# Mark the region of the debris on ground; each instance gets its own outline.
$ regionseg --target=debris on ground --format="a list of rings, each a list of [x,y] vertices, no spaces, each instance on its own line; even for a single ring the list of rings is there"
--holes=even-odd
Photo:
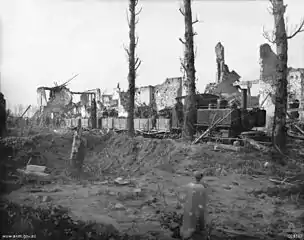
[[[64,228],[71,229],[75,226],[81,226],[93,235],[93,222],[101,224],[99,229],[105,229],[104,222],[109,222],[114,232],[119,228],[119,236],[126,235],[130,238],[118,238],[113,234],[112,239],[129,239],[133,236],[146,236],[138,239],[180,239],[180,231],[183,219],[184,198],[180,188],[192,181],[193,173],[200,170],[204,175],[204,182],[210,191],[207,207],[212,226],[208,228],[213,240],[228,236],[236,240],[238,235],[245,239],[266,239],[277,239],[286,235],[285,231],[291,222],[297,229],[303,225],[303,180],[303,167],[299,164],[304,158],[297,154],[296,163],[290,162],[285,166],[281,166],[272,161],[270,157],[259,151],[230,151],[224,150],[214,151],[214,146],[206,144],[191,144],[171,139],[156,139],[139,136],[132,138],[123,133],[108,132],[104,134],[92,131],[82,131],[82,137],[86,139],[87,146],[81,176],[77,179],[71,178],[64,173],[68,167],[73,139],[73,131],[50,131],[45,130],[41,133],[35,133],[26,137],[10,137],[0,141],[1,154],[1,188],[5,190],[6,210],[18,212],[28,211],[34,228],[40,220],[48,218],[41,229],[47,229],[52,220],[46,216],[53,216],[48,210],[51,205],[69,209],[67,213],[62,215],[60,222],[70,221],[54,235],[63,236]],[[31,181],[20,183],[17,169],[26,169],[27,164],[32,168],[48,174],[50,182]],[[35,210],[29,208],[33,206],[41,209],[38,219],[34,218]],[[8,217],[7,225],[11,224],[16,218]],[[14,229],[22,231],[16,224]],[[241,147],[236,143],[231,147]],[[44,234],[35,230],[36,234]],[[44,237],[38,239],[52,239]]]

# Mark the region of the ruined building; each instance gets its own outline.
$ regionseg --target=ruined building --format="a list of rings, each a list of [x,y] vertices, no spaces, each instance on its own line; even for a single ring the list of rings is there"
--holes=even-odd
[[[91,116],[93,98],[100,107],[100,102],[101,98],[100,93],[100,89],[95,89],[84,92],[73,92],[68,88],[64,84],[59,86],[51,87],[39,87],[37,90],[38,103],[39,109],[35,115],[36,117],[43,118],[47,117],[53,119],[55,115],[62,118],[80,117],[85,118],[90,118]],[[73,102],[75,94],[80,96],[80,102]],[[46,91],[49,91],[48,98]]]
[[[115,89],[114,87],[113,94],[106,94],[102,95],[102,102],[106,108],[110,109],[114,109],[118,112],[118,116],[121,117],[127,117],[128,113],[129,94],[128,90],[127,92],[121,90],[119,85],[119,83]],[[152,93],[152,86],[146,86],[148,87],[136,88],[135,91],[135,106],[147,105],[148,107],[151,103],[153,98]]]
[[[206,85],[205,93],[208,93],[217,95],[221,95],[228,98],[232,96],[237,96],[240,94],[238,88],[238,87],[233,86],[233,83],[240,81],[240,77],[234,70],[230,71],[227,64],[225,64],[224,48],[222,44],[220,42],[215,46],[216,60],[217,70],[215,83],[211,83]]]
[[[60,87],[55,87],[51,89],[51,88],[40,87],[37,89],[38,105],[39,106],[41,107],[44,112],[53,112],[60,113],[66,111],[66,108],[70,106],[72,104],[72,100],[73,98],[72,94],[68,88],[64,86]],[[49,90],[49,97],[47,97],[46,92],[46,90]]]
[[[274,116],[275,104],[275,85],[274,87],[276,76],[276,67],[278,59],[276,54],[272,50],[269,44],[264,44],[260,46],[260,63],[261,67],[260,76],[260,104],[262,104],[266,111],[267,116],[266,123],[267,128],[271,129],[273,116]],[[288,93],[289,101],[298,100],[300,104],[299,108],[303,109],[304,105],[304,69],[299,69],[289,68],[287,80],[288,80]],[[303,111],[300,115],[300,119],[304,119]]]
[[[223,81],[224,78],[225,72],[229,71],[228,68],[229,67],[225,64],[224,49],[223,45],[219,42],[216,46],[215,48],[216,58],[217,69],[216,76],[216,83],[218,84]]]
[[[150,106],[155,109],[153,110],[160,111],[164,109],[173,107],[176,102],[176,98],[182,96],[183,92],[183,81],[182,77],[177,77],[173,78],[167,78],[164,83],[154,86],[150,86],[152,85],[136,88],[135,93],[135,107],[144,106]],[[127,117],[128,101],[129,93],[121,90],[118,83],[116,88],[114,89],[113,94],[104,96],[111,100],[113,104],[115,100],[117,105],[108,106],[117,109],[119,117]]]
[[[290,100],[299,100],[300,104],[300,108],[303,108],[304,106],[304,68],[299,68],[297,69],[293,68],[289,68],[288,73],[288,80],[289,84],[288,89]]]
[[[175,77],[177,78],[167,78],[165,82],[163,84],[157,85],[154,88],[154,97],[156,106],[156,110],[159,111],[165,108],[168,108],[173,107],[176,102],[176,98],[184,95],[183,88],[183,78],[179,77]]]

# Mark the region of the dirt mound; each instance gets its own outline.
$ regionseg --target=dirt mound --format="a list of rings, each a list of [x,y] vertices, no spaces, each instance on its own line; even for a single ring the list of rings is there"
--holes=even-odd
[[[142,174],[148,171],[155,167],[169,172],[174,172],[176,165],[186,158],[186,153],[190,151],[190,147],[184,144],[168,139],[148,139],[141,137],[131,138],[127,135],[123,134],[112,134],[101,144],[93,147],[89,139],[87,144],[91,145],[92,151],[89,152],[86,158],[86,167],[90,166],[92,170],[98,171],[105,173],[117,173],[122,176],[125,175]]]
[[[191,145],[177,140],[165,139],[156,139],[139,137],[131,138],[126,134],[110,132],[105,135],[99,131],[84,131],[83,136],[87,141],[87,151],[84,163],[84,170],[85,174],[93,178],[102,178],[108,174],[113,174],[122,176],[131,175],[140,175],[157,169],[172,173],[177,173],[185,170],[189,171],[204,170],[206,175],[214,176],[218,172],[223,172],[232,171],[247,174],[263,175],[266,169],[262,168],[265,161],[265,156],[258,157],[256,153],[242,153],[214,151],[212,146],[204,145]],[[1,157],[5,163],[16,168],[24,167],[30,159],[32,164],[43,165],[47,167],[50,172],[56,176],[61,176],[66,166],[70,155],[73,136],[73,131],[67,130],[51,130],[25,137],[10,137],[0,140]],[[285,168],[284,175],[288,172]],[[292,172],[297,171],[293,167]]]
[[[125,134],[117,134],[112,132],[103,135],[99,132],[84,131],[82,136],[86,139],[87,145],[87,152],[84,164],[84,178],[102,179],[106,174],[117,174],[121,176],[140,174],[140,175],[150,171],[155,167],[168,172],[175,172],[177,164],[184,160],[190,151],[190,147],[182,143],[167,139],[146,139],[142,137],[131,138]],[[24,168],[27,163],[46,166],[48,172],[54,176],[65,178],[64,170],[67,168],[67,162],[70,156],[73,137],[73,131],[53,131],[45,132],[25,137],[8,137],[0,141],[0,151],[6,154],[1,155],[2,160],[1,163],[3,172],[7,171],[12,172],[18,168]]]
[[[112,133],[107,136],[102,143],[94,146],[88,142],[91,147],[86,158],[85,164],[88,171],[94,172],[95,175],[100,175],[108,173],[116,173],[121,176],[147,173],[156,169],[162,170],[170,173],[185,172],[184,170],[190,171],[203,170],[205,175],[214,176],[215,172],[224,172],[224,168],[228,168],[238,170],[251,170],[252,174],[262,174],[253,169],[261,168],[263,159],[257,159],[255,155],[254,157],[247,156],[243,153],[229,152],[214,151],[212,146],[206,145],[193,145],[178,140],[166,139],[156,139],[140,137],[131,138],[125,134],[120,134]]]
[[[119,134],[111,132],[104,134],[97,131],[84,131],[83,136],[87,141],[87,152],[84,164],[84,171],[87,176],[100,179],[109,174],[113,174],[122,176],[133,175],[140,175],[157,169],[172,173],[185,169],[192,171],[199,169],[207,170],[212,172],[206,174],[212,175],[219,169],[219,165],[228,165],[235,160],[236,154],[232,152],[228,152],[224,155],[220,152],[214,152],[210,146],[193,145],[187,144],[177,140],[165,139],[156,139],[139,137],[131,138],[125,134]],[[46,132],[46,131],[26,137],[10,137],[5,139],[0,142],[0,148],[5,149],[6,155],[5,163],[16,168],[25,167],[29,160],[34,164],[46,166],[50,173],[56,176],[62,176],[70,155],[73,136],[73,132],[68,130],[60,131],[53,130]],[[251,164],[256,164],[256,161],[245,160]],[[214,162],[212,159],[218,159]]]

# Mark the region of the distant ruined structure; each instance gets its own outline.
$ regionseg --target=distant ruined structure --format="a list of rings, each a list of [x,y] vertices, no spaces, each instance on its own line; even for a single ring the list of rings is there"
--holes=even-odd
[[[34,115],[34,117],[39,125],[48,125],[51,121],[57,125],[62,124],[63,119],[68,118],[83,118],[90,119],[89,123],[93,128],[96,127],[97,121],[97,108],[101,109],[100,94],[100,89],[96,89],[90,90],[83,92],[72,92],[67,86],[68,83],[78,75],[78,74],[73,77],[64,83],[59,86],[56,82],[54,87],[37,87],[37,97],[39,109]],[[73,96],[80,95],[80,101],[76,103],[73,100]],[[48,91],[49,95],[47,98],[47,92]]]
[[[217,70],[216,83],[218,84],[223,81],[224,76],[224,72],[228,70],[228,66],[225,64],[224,49],[223,45],[219,42],[216,46],[215,48],[216,58]]]
[[[167,78],[165,82],[154,87],[154,97],[157,110],[158,111],[159,111],[165,108],[169,108],[174,106],[176,102],[176,98],[184,95],[183,78],[181,77],[178,77],[174,78]]]
[[[220,42],[215,46],[216,62],[217,70],[215,83],[210,83],[206,85],[205,92],[210,94],[221,95],[227,98],[229,98],[232,96],[238,96],[240,95],[239,88],[235,86],[233,86],[233,83],[240,81],[240,77],[234,70],[230,71],[228,66],[225,62],[224,48],[222,44]]]
[[[260,47],[260,64],[261,68],[260,73],[260,104],[262,104],[266,111],[267,118],[266,119],[266,128],[270,129],[272,128],[275,106],[275,89],[276,67],[278,59],[276,54],[272,50],[269,44],[262,44]],[[288,83],[288,97],[290,102],[297,100],[300,104],[299,108],[303,109],[304,105],[304,69],[302,68],[299,69],[289,68],[287,77]],[[303,111],[300,115],[300,119],[304,119]]]
[[[66,85],[70,80],[63,84],[52,87],[41,87],[37,88],[37,94],[39,110],[35,113],[35,118],[41,119],[44,125],[44,118],[54,119],[54,117],[63,119],[66,118],[82,118],[89,119],[96,116],[96,118],[105,117],[127,117],[129,100],[129,92],[121,90],[119,84],[114,88],[112,93],[106,93],[102,94],[99,88],[82,92],[72,92]],[[164,83],[154,86],[148,85],[150,86],[138,87],[135,91],[135,114],[148,110],[150,114],[169,108],[173,108],[176,102],[176,98],[182,96],[183,92],[183,77],[176,77],[174,78],[167,78]],[[80,102],[74,102],[73,100],[74,95],[80,95]],[[47,95],[47,90],[49,94]]]
[[[167,78],[164,83],[154,86],[150,86],[152,85],[136,88],[135,93],[135,107],[148,106],[152,108],[156,111],[160,111],[166,108],[172,108],[176,102],[176,98],[182,96],[183,92],[183,81],[182,77],[177,77],[173,78]],[[114,89],[112,96],[113,100],[117,100],[117,103],[115,107],[118,111],[118,117],[127,117],[128,101],[129,93],[121,90],[118,84],[118,87]]]

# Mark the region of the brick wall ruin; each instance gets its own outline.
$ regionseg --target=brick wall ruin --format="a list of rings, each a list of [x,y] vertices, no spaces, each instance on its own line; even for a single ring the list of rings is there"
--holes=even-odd
[[[290,68],[288,74],[288,83],[289,81],[288,91],[290,95],[291,98],[298,99],[300,102],[300,108],[302,107],[303,109],[304,105],[304,68],[300,69],[299,67],[298,69]]]
[[[128,115],[128,111],[127,113],[128,109],[129,93],[127,92],[119,92],[118,105],[118,116],[121,117],[127,117]]]
[[[165,82],[163,84],[157,85],[154,88],[154,100],[156,105],[157,111],[159,111],[167,107],[173,107],[176,102],[176,97],[178,97],[182,96],[183,89],[182,85],[182,81],[183,82],[181,77],[177,77],[175,78],[167,78]]]
[[[154,86],[150,86],[152,85],[136,88],[135,95],[135,106],[142,106],[144,105],[149,106],[153,105],[156,109],[158,111],[168,107],[173,107],[176,102],[176,97],[180,97],[183,93],[183,89],[182,84],[183,82],[181,77],[174,78],[167,78],[164,83]],[[121,91],[121,90],[118,86],[114,91],[112,99],[117,99],[117,108],[119,117],[127,117],[128,101],[129,96],[128,92]]]
[[[154,87],[150,85],[150,86],[141,87],[136,89],[135,96],[135,104],[139,105],[143,105],[144,104],[148,106],[151,104],[152,104],[154,96],[153,95],[154,91]]]
[[[273,119],[275,109],[275,105],[274,101],[275,97],[275,85],[274,87],[276,76],[276,67],[278,59],[276,54],[272,50],[269,44],[264,44],[260,46],[260,63],[261,67],[260,76],[260,91],[259,89],[260,97],[260,104],[262,104],[266,111],[266,129],[272,129]],[[288,83],[288,92],[289,98],[298,99],[300,102],[300,108],[303,108],[304,100],[304,69],[299,69],[289,68],[287,77]],[[301,118],[304,117],[302,112]]]
[[[50,91],[50,95],[48,98],[46,94],[46,89],[43,87],[39,87],[37,90],[38,102],[38,106],[43,108],[45,112],[52,112],[61,113],[67,111],[67,107],[71,105],[72,103],[73,98],[73,94],[71,92],[68,88],[64,87],[59,88],[54,91]]]
[[[226,69],[227,72],[227,65],[225,66],[224,49],[223,45],[219,42],[215,47],[216,59],[217,68],[216,77],[216,83],[219,83],[223,81],[223,76]]]
[[[223,45],[219,42],[215,47],[216,59],[217,70],[215,83],[206,84],[205,93],[215,94],[216,95],[220,95],[220,94],[227,97],[237,95],[239,94],[238,88],[234,86],[233,85],[234,82],[239,81],[240,77],[234,70],[230,71],[228,66],[229,65],[225,64],[224,49]]]

